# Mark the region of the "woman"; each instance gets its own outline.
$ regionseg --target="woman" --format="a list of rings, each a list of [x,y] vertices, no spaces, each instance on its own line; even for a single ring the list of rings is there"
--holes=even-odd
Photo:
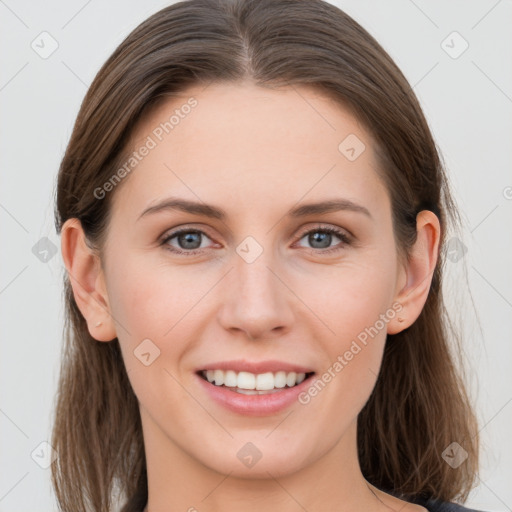
[[[465,501],[478,475],[478,428],[463,382],[453,362],[442,295],[442,250],[448,227],[457,223],[457,214],[433,138],[414,94],[401,72],[374,38],[341,10],[320,0],[191,0],[171,5],[147,19],[126,38],[102,67],[85,97],[59,171],[55,219],[66,269],[67,334],[52,441],[59,456],[51,471],[59,505],[66,511],[106,511],[119,504],[124,512],[265,510],[408,511],[470,510],[452,501]]]

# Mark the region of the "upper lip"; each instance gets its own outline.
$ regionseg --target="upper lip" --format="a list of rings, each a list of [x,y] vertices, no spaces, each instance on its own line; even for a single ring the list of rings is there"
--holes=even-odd
[[[270,360],[255,362],[244,360],[231,360],[229,361],[221,361],[207,364],[197,369],[197,373],[203,370],[211,370],[220,369],[225,371],[230,370],[237,372],[245,371],[255,374],[260,374],[268,372],[276,372],[280,371],[302,373],[310,373],[315,371],[308,367],[276,360]]]

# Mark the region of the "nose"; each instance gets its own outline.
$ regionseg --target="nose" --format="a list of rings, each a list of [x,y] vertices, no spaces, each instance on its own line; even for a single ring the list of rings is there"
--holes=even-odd
[[[249,340],[269,339],[281,336],[290,330],[294,322],[293,304],[294,294],[286,284],[286,276],[273,258],[270,250],[266,250],[252,262],[247,261],[235,252],[233,260],[234,266],[225,278],[223,293],[224,298],[222,307],[219,311],[218,319],[223,328],[235,334],[243,333]]]

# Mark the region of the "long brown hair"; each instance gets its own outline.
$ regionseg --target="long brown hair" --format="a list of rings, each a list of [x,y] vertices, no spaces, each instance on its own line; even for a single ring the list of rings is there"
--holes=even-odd
[[[90,246],[102,255],[114,191],[99,201],[93,191],[108,181],[125,158],[128,143],[136,125],[162,100],[195,84],[248,80],[265,87],[304,85],[315,87],[349,109],[373,136],[383,178],[389,190],[397,248],[405,255],[416,237],[416,213],[426,208],[438,215],[442,228],[441,248],[448,228],[460,223],[440,156],[413,89],[387,53],[367,31],[341,10],[321,0],[189,0],[173,4],[157,12],[132,31],[100,69],[82,104],[58,174],[55,219],[58,235],[66,219],[79,218]],[[358,417],[358,450],[363,476],[376,487],[406,497],[415,495],[465,501],[477,478],[479,452],[477,421],[463,382],[463,368],[455,365],[457,334],[452,332],[442,298],[443,251],[440,252],[425,307],[414,324],[397,335],[388,335],[380,373],[372,394]],[[105,344],[91,338],[66,274],[63,279],[66,312],[65,337],[51,443],[59,455],[52,467],[52,481],[61,510],[107,512],[119,499],[125,512],[142,510],[147,501],[146,464],[138,403],[125,370],[117,338]],[[468,453],[468,458],[457,468],[450,467],[441,454],[454,441]]]

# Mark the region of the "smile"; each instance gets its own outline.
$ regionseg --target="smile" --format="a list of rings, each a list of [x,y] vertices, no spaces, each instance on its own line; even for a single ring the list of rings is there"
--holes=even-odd
[[[286,372],[282,371],[261,373],[257,374],[243,371],[237,372],[231,370],[209,369],[196,372],[197,382],[208,398],[222,408],[231,412],[246,416],[263,416],[275,414],[286,409],[297,401],[297,396],[311,385],[315,372]]]
[[[200,376],[215,386],[224,387],[232,391],[248,395],[263,394],[268,394],[278,392],[284,388],[290,388],[299,384],[315,372],[303,373],[289,372],[281,371],[256,374],[244,371],[238,372],[231,370],[226,371],[219,369],[213,370],[201,370]]]

